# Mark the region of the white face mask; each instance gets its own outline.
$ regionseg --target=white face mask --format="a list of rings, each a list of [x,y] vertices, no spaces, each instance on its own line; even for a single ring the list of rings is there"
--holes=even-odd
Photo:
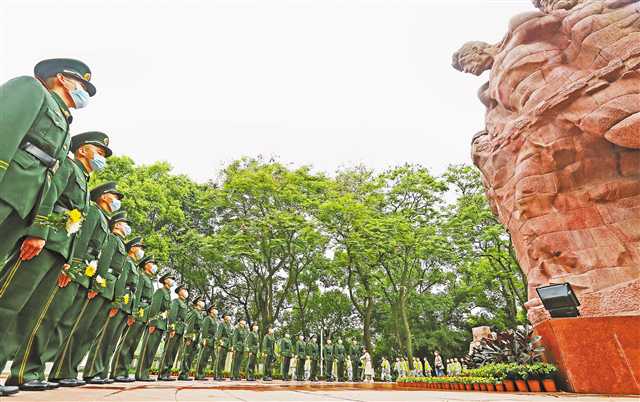
[[[135,257],[137,261],[141,260],[144,256],[145,254],[143,249],[139,248],[135,251]]]

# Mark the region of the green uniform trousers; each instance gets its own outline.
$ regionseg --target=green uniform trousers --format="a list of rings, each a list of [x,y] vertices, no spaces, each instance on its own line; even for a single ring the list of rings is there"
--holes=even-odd
[[[91,346],[85,368],[83,371],[83,379],[99,378],[106,379],[109,375],[110,360],[114,353],[118,341],[126,325],[127,316],[123,311],[118,309],[116,315],[112,317],[109,316],[109,311],[111,307],[108,303],[104,308],[106,311],[107,319],[102,328],[98,336]]]
[[[332,359],[327,359],[326,362],[326,379],[333,379],[333,364],[334,360]]]
[[[185,378],[189,377],[189,374],[194,361],[198,353],[197,342],[195,342],[190,339],[184,341],[184,345],[181,362],[180,363],[180,377],[184,379]]]
[[[302,358],[298,358],[296,368],[296,380],[300,381],[304,381],[305,361],[306,360]]]
[[[4,273],[4,268],[5,264],[9,258],[18,248],[20,239],[25,236],[28,227],[26,222],[21,218],[18,215],[12,207],[0,199],[0,271],[0,275]]]
[[[224,372],[227,355],[229,350],[225,347],[221,347],[219,348],[218,349],[218,356],[215,374],[216,372],[216,378],[220,378],[220,379],[224,378]]]
[[[273,374],[273,369],[274,355],[270,354],[266,354],[264,358],[263,364],[264,366],[264,377],[267,377],[271,378]]]
[[[104,310],[104,306],[110,302],[98,294],[92,299],[85,298],[80,306],[73,306],[64,315],[71,315],[78,313],[73,323],[71,330],[60,348],[55,360],[49,376],[50,381],[65,379],[78,379],[78,367],[86,355],[92,342],[96,338],[98,331],[93,328],[99,328],[99,324],[103,321],[97,317]],[[77,312],[77,307],[81,308]],[[66,316],[63,321],[68,318]]]
[[[165,337],[165,343],[163,353],[160,361],[159,368],[159,377],[167,377],[171,376],[171,372],[173,367],[180,348],[182,347],[183,341],[183,336],[176,333],[172,338],[170,335],[168,330]]]
[[[44,278],[48,273],[49,267],[62,267],[64,263],[63,259],[59,254],[43,249],[40,255],[28,261],[21,261],[17,255],[8,260],[0,281],[0,323],[2,323],[0,330],[0,367],[4,367],[7,361],[13,358],[18,349],[27,338],[31,329],[38,321],[38,316],[27,322],[18,323],[18,315],[27,304]],[[46,296],[50,296],[50,292],[56,285],[55,277],[50,283]],[[55,269],[56,277],[59,270]]]
[[[127,326],[124,332],[121,340],[115,352],[111,369],[111,379],[119,376],[124,377],[128,377],[134,355],[146,328],[146,323],[136,320],[132,326]]]
[[[244,352],[239,351],[235,351],[233,354],[232,375],[233,378],[240,378],[240,374],[241,364],[244,356]]]
[[[340,382],[344,382],[345,380],[345,364],[344,360],[338,360],[337,369],[338,373],[337,374],[339,383]]]
[[[201,379],[206,377],[206,370],[209,365],[210,360],[212,363],[212,369],[215,374],[216,357],[215,342],[213,341],[207,341],[207,346],[201,346],[197,357],[196,368],[196,379]]]
[[[59,287],[56,282],[61,271],[59,267],[64,263],[62,256],[45,250],[33,260],[48,260],[50,266],[40,265],[39,269],[44,269],[48,272],[28,302],[18,316],[16,327],[18,333],[23,334],[24,340],[14,356],[10,376],[6,384],[13,385],[19,385],[32,380],[45,380],[44,373],[48,346],[58,324],[64,313],[72,304],[78,291],[78,284],[73,282],[64,287]],[[51,254],[57,256],[50,259]]]
[[[289,374],[291,359],[291,357],[285,356],[283,356],[283,358],[281,366],[281,371],[282,379],[287,380],[289,380]]]
[[[247,363],[246,374],[247,378],[255,378],[255,370],[257,358],[256,353],[250,352],[249,351]]]
[[[75,282],[71,282],[68,287],[75,286],[76,290],[75,296],[73,300],[58,322],[56,326],[55,330],[51,336],[44,354],[43,359],[46,362],[53,362],[65,341],[71,332],[71,330],[77,318],[81,313],[87,299],[87,289]]]
[[[359,364],[359,359],[356,355],[355,358],[353,356],[352,359],[353,381],[355,382],[359,382],[360,381]]]
[[[318,359],[316,358],[312,358],[310,364],[310,380],[314,381],[317,380],[318,372]]]
[[[137,367],[135,376],[136,380],[149,379],[149,372],[165,331],[157,329],[150,335],[147,327],[144,332],[141,349],[140,356]]]

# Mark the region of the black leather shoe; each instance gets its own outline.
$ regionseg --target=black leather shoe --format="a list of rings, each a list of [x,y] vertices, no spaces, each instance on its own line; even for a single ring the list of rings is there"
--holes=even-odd
[[[95,377],[90,379],[85,379],[86,383],[89,384],[93,384],[100,385],[105,384],[105,380],[99,377]]]
[[[43,381],[37,380],[33,380],[24,383],[19,386],[19,389],[25,391],[43,391],[47,390],[47,383]]]
[[[61,379],[55,381],[60,384],[61,387],[76,387],[85,385],[86,383],[85,381],[76,379]]]
[[[104,378],[104,383],[107,384],[113,384],[114,382],[114,380],[110,378],[106,378],[105,380]]]
[[[19,387],[13,386],[0,386],[0,396],[7,396],[15,394],[19,392]]]
[[[135,381],[135,379],[129,377],[121,376],[116,376],[114,379],[115,382],[123,383],[127,383]]]
[[[178,379],[180,381],[192,381],[193,379],[193,378],[186,376],[179,376]]]
[[[198,381],[207,381],[207,378],[205,377],[196,377],[195,380]]]
[[[156,380],[151,378],[136,378],[135,381],[144,382],[156,382]]]
[[[176,381],[176,379],[169,376],[161,376],[163,377],[158,377],[158,381]]]
[[[58,382],[46,381],[45,382],[47,387],[47,391],[48,390],[56,389],[60,387],[60,385]]]

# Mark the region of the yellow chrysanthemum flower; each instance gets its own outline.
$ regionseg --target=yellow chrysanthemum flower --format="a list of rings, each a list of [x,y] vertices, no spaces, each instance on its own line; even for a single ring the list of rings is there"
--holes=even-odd
[[[129,294],[125,294],[123,298],[124,305],[125,304],[129,304]]]
[[[102,278],[99,274],[96,278],[96,283],[102,287],[106,289],[107,283],[106,279]]]
[[[141,307],[138,311],[138,315],[139,317],[143,317],[144,315],[144,309],[142,308]]]
[[[66,212],[66,213],[71,223],[76,223],[81,221],[82,219],[82,214],[79,210],[75,209],[71,210]]]
[[[89,264],[88,264],[85,269],[85,276],[89,277],[93,277],[95,274],[97,270],[96,264],[95,266],[93,263],[93,262]]]

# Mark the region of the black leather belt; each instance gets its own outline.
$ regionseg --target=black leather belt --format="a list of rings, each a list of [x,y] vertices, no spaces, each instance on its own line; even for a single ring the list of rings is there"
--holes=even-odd
[[[52,157],[44,151],[38,147],[29,142],[25,142],[21,148],[25,151],[33,156],[50,169],[52,173],[55,173],[59,167],[59,161],[55,158]]]

